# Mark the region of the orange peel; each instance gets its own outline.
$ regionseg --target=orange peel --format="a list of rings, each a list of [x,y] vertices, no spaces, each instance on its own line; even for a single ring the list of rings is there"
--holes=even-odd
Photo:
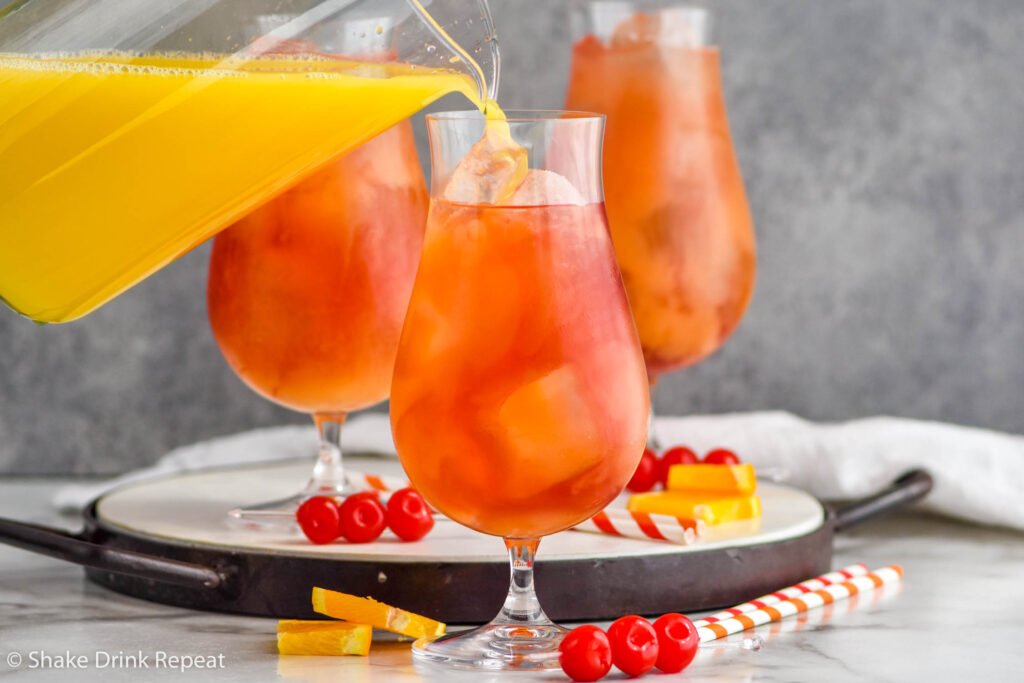
[[[436,637],[445,634],[446,624],[385,604],[368,597],[360,597],[318,587],[314,587],[312,594],[312,603],[314,611],[332,618],[365,624],[388,631],[415,638]]]
[[[676,465],[669,468],[667,489],[671,491],[709,491],[721,494],[752,494],[756,490],[757,482],[753,465],[748,463],[739,465],[694,464]]]
[[[631,511],[692,519],[710,524],[717,524],[755,518],[761,516],[761,506],[759,497],[755,495],[730,496],[711,491],[665,491],[655,493],[637,494],[630,497],[626,508]]]
[[[279,655],[335,656],[350,655],[366,656],[369,652],[372,639],[372,627],[366,624],[331,621],[280,620],[278,624],[277,641]]]

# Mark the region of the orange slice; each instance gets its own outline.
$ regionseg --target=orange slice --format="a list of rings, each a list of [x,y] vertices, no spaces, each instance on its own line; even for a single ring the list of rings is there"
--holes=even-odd
[[[384,604],[368,597],[364,598],[316,587],[312,591],[312,602],[314,611],[333,618],[354,622],[368,624],[374,627],[415,638],[428,637],[437,637],[444,634],[446,626],[440,622]]]
[[[627,507],[630,511],[664,515],[694,519],[709,524],[716,524],[760,517],[761,509],[759,497],[749,495],[731,496],[709,491],[665,491],[654,493],[638,494],[630,497]]]
[[[739,465],[692,464],[684,465],[675,465],[669,468],[667,489],[671,491],[688,491],[695,490],[737,494],[751,494],[756,490],[757,482],[753,465],[748,463]]]
[[[354,655],[365,656],[369,653],[372,637],[372,627],[365,624],[338,622],[283,620],[278,622],[278,654],[283,655],[301,655],[324,656]]]

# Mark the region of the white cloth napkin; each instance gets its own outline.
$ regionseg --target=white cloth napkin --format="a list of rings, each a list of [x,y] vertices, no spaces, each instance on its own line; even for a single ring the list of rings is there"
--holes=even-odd
[[[905,471],[920,467],[930,471],[936,487],[920,507],[952,517],[1024,530],[1024,437],[982,429],[900,418],[876,417],[840,423],[813,423],[781,411],[704,416],[658,418],[654,430],[664,446],[687,445],[700,454],[717,447],[730,448],[764,474],[828,500],[860,498],[879,491]],[[158,475],[239,464],[314,457],[317,436],[312,428],[281,427],[251,431],[173,450],[152,467],[98,484],[67,486],[59,491],[53,503],[62,511],[77,510],[109,489]],[[343,431],[343,450],[395,453],[387,417],[379,414],[363,414],[348,421]]]
[[[259,429],[188,445],[172,450],[151,467],[134,471],[108,481],[85,484],[70,484],[58,490],[52,504],[61,512],[77,512],[106,492],[122,486],[155,477],[211,468],[308,458],[311,474],[318,447],[318,439],[315,428],[311,426],[289,426]],[[342,448],[344,452],[395,453],[388,416],[376,413],[367,413],[347,419],[342,430]]]
[[[658,437],[667,445],[686,444],[700,454],[717,447],[730,448],[761,471],[776,473],[775,479],[808,491],[825,501],[865,497],[884,488],[902,473],[915,468],[925,468],[936,481],[933,490],[921,505],[923,509],[966,520],[1024,530],[1024,437],[992,431],[937,422],[880,416],[838,423],[813,423],[784,412],[761,412],[659,419],[656,425]]]

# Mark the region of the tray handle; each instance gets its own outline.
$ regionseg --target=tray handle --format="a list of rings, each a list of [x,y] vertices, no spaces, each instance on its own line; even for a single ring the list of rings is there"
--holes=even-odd
[[[216,570],[206,566],[182,562],[109,547],[85,540],[82,536],[47,526],[0,518],[0,542],[29,551],[87,567],[195,589],[228,591],[231,576],[230,572]]]
[[[924,469],[916,469],[907,472],[899,477],[886,489],[874,495],[832,510],[835,531],[842,531],[882,514],[906,506],[923,498],[932,490],[934,482],[932,476]]]

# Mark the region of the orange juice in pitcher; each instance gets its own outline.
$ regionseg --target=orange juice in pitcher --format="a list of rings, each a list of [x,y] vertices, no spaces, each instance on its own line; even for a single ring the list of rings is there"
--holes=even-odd
[[[284,3],[291,11],[273,14],[283,3],[234,0],[179,0],[175,2],[100,0],[83,7],[73,2],[30,0],[0,11],[0,298],[20,313],[41,322],[67,322],[88,313],[351,148],[385,130],[446,93],[461,92],[477,104],[485,99],[496,68],[496,52],[475,54],[476,62],[449,36],[489,38],[490,24],[484,0],[295,1]],[[392,34],[394,60],[386,63],[350,57],[361,33]],[[480,15],[477,22],[444,23],[447,18]],[[260,23],[259,38],[241,38],[254,23]]]

